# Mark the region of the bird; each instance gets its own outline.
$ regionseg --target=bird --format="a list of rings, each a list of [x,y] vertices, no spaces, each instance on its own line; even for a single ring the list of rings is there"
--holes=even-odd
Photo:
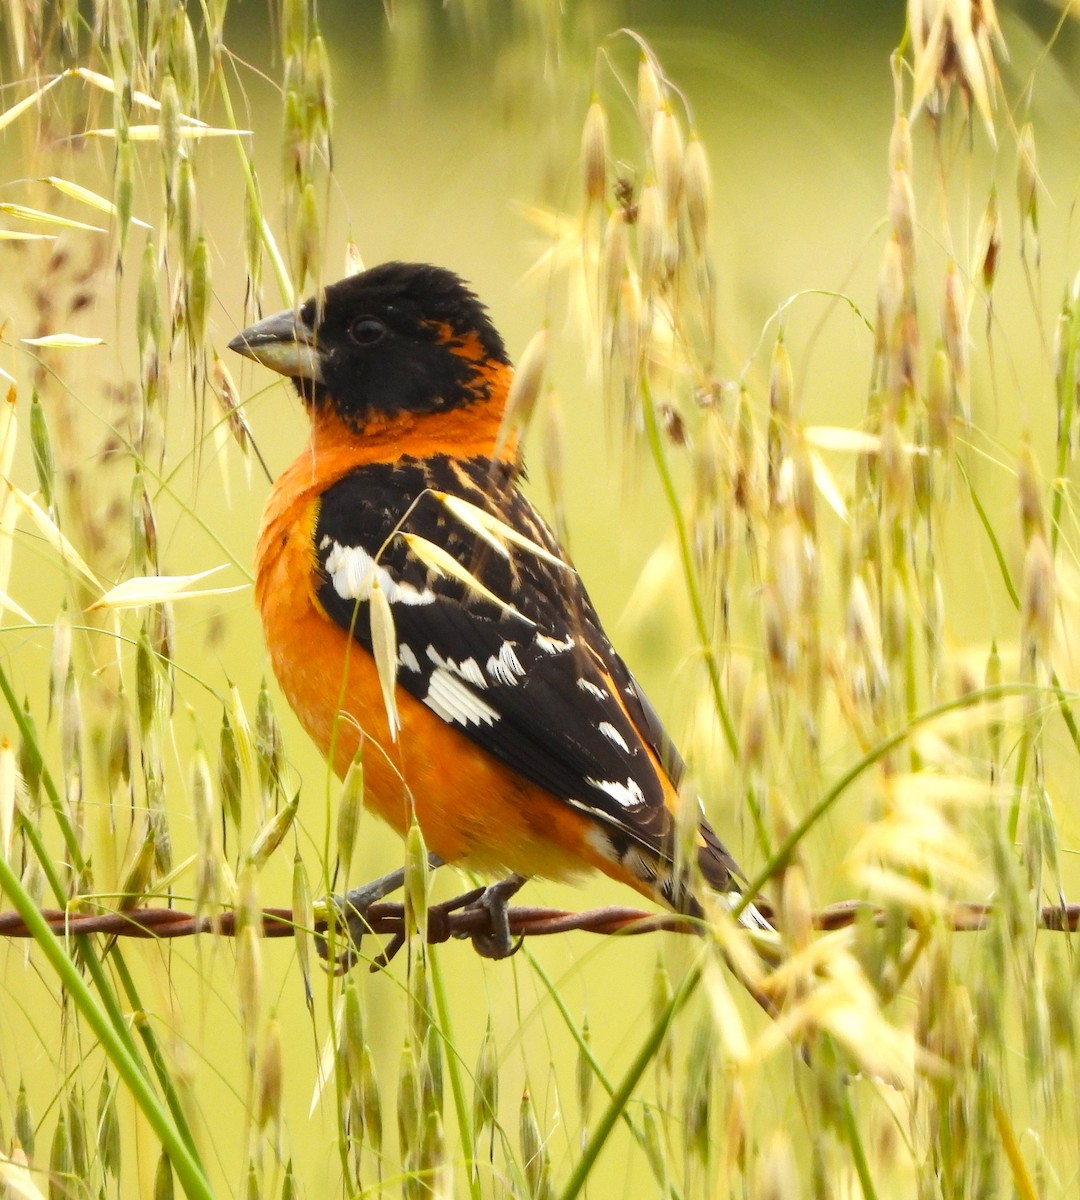
[[[485,306],[458,274],[431,264],[390,261],[335,282],[299,306],[253,323],[229,343],[230,348],[291,380],[310,419],[310,439],[269,491],[257,544],[255,596],[274,673],[297,718],[340,777],[361,754],[365,804],[404,837],[414,818],[434,859],[508,881],[502,900],[532,876],[570,880],[597,869],[676,913],[702,915],[695,878],[723,897],[750,929],[772,931],[756,905],[741,901],[745,878],[698,805],[694,872],[679,849],[680,790],[687,769],[652,705],[608,637],[578,571],[521,487],[523,469],[517,436],[507,434],[504,417],[515,368]],[[376,608],[392,617],[388,669],[385,630]]]

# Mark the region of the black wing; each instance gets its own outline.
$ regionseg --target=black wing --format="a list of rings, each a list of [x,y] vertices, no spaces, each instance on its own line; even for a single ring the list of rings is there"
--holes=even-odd
[[[650,705],[606,637],[582,583],[535,510],[501,470],[485,459],[459,460],[438,456],[360,467],[323,493],[315,535],[319,566],[318,597],[326,612],[370,651],[371,641],[367,599],[375,577],[391,604],[398,643],[398,684],[499,760],[600,823],[620,860],[634,847],[647,850],[651,861],[634,860],[651,873],[673,856],[674,825],[649,748],[659,757],[676,785],[684,767]],[[710,882],[724,887],[736,866],[712,835]],[[430,568],[425,543],[435,545],[469,573],[472,583]],[[482,525],[486,514],[524,537],[530,546],[515,545]],[[466,505],[455,510],[440,496],[452,496]],[[411,546],[405,534],[425,540]]]

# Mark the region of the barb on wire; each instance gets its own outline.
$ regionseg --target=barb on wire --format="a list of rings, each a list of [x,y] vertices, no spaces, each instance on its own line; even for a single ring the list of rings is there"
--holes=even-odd
[[[79,912],[43,908],[42,916],[59,936],[107,935],[116,937],[161,938],[185,937],[200,933],[214,933],[226,937],[235,936],[239,922],[236,910],[225,910],[211,917],[169,908],[144,908],[125,911]],[[634,935],[662,931],[692,933],[701,929],[700,921],[674,914],[648,912],[626,906],[607,906],[580,912],[533,906],[508,907],[509,930],[514,937],[553,935],[574,930],[602,934]],[[492,914],[483,907],[458,907],[455,900],[428,909],[427,940],[432,945],[456,938],[468,939],[492,933]],[[371,933],[394,940],[404,938],[407,923],[402,903],[376,902],[363,911],[364,924]],[[814,927],[825,932],[852,924],[860,915],[869,912],[873,920],[884,919],[881,911],[861,901],[846,901],[828,906],[813,915]],[[1076,904],[1047,905],[1039,911],[1039,927],[1051,931],[1075,932],[1080,925],[1080,905]],[[951,907],[951,925],[955,931],[977,931],[985,928],[993,911],[992,904],[956,903]],[[267,938],[292,936],[294,927],[291,909],[264,908],[262,912],[262,934]],[[1,912],[0,937],[26,938],[32,935],[16,912]],[[767,905],[758,905],[768,916]]]

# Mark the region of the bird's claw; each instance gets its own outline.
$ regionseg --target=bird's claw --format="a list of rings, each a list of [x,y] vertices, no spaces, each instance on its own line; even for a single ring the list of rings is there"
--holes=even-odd
[[[494,960],[505,959],[516,953],[524,941],[523,936],[514,941],[511,933],[508,909],[508,902],[526,882],[525,876],[514,874],[485,888],[467,907],[486,911],[489,919],[489,930],[462,935],[470,937],[475,950],[480,956]]]

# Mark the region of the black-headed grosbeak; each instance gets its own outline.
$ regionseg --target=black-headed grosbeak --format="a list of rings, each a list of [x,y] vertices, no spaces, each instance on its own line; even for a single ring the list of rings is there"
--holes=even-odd
[[[513,367],[484,306],[455,274],[433,266],[390,262],[338,282],[300,307],[260,321],[234,338],[231,348],[292,379],[312,421],[310,442],[272,487],[258,540],[256,597],[275,674],[302,724],[341,776],[362,750],[366,803],[403,835],[414,813],[430,849],[440,860],[478,870],[564,878],[593,867],[680,912],[701,911],[675,864],[678,787],[684,767],[655,712],[606,635],[577,572],[518,485],[517,440],[499,438]],[[389,603],[396,639],[396,720],[387,709],[373,648],[369,598],[377,585]],[[703,880],[720,894],[739,896],[737,865],[702,815],[697,831],[697,860]],[[440,569],[430,546],[453,559],[456,570]],[[760,929],[764,921],[750,905],[742,919]]]

